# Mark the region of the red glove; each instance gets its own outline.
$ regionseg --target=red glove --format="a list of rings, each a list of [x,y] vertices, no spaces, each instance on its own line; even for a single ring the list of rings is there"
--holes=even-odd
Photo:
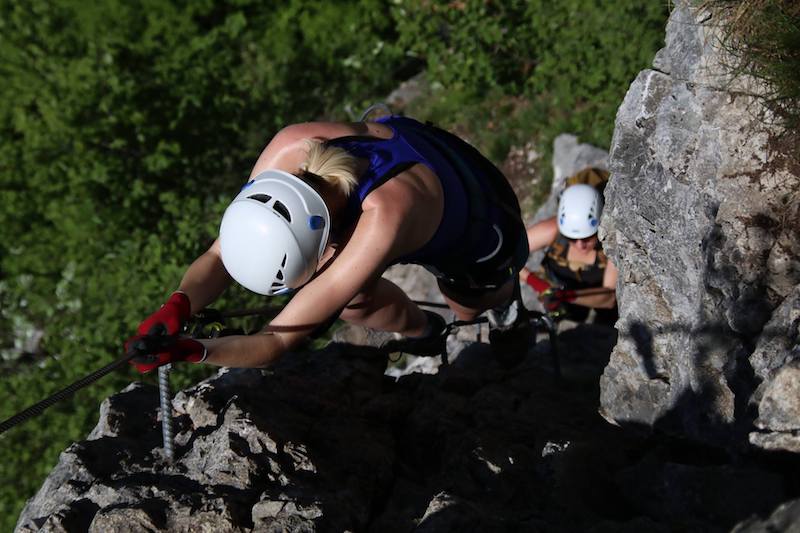
[[[547,312],[555,312],[559,311],[564,303],[573,302],[577,297],[575,290],[557,289],[551,288],[539,294],[539,298]]]
[[[203,362],[207,355],[207,350],[203,344],[193,338],[180,338],[173,336],[151,335],[136,335],[125,342],[126,355],[137,355],[129,361],[141,373],[146,373],[156,368],[174,362],[185,361],[195,363]]]
[[[553,292],[553,298],[557,299],[558,301],[567,303],[570,302],[574,302],[577,297],[576,291],[572,290],[560,289],[562,290],[557,290]]]
[[[191,305],[188,296],[182,292],[174,292],[169,298],[165,304],[147,318],[138,326],[137,331],[139,335],[158,334],[174,335],[178,334],[191,316]],[[158,328],[158,330],[154,330],[159,324],[163,324],[163,328]]]
[[[555,297],[553,290],[548,293],[543,293],[540,299],[544,307],[547,312],[554,312],[559,311],[562,305],[562,301]]]
[[[533,273],[529,273],[526,279],[526,283],[530,286],[538,293],[543,293],[549,289],[551,289],[551,284],[537,276]]]

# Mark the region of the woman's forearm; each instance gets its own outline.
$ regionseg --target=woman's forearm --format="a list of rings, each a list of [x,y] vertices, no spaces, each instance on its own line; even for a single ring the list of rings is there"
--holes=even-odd
[[[612,309],[616,304],[616,300],[615,291],[608,289],[608,292],[604,292],[597,294],[591,294],[605,288],[600,287],[598,288],[585,289],[575,291],[576,297],[572,303],[578,305],[595,308],[606,309]],[[582,295],[582,292],[590,293]]]
[[[230,285],[232,280],[223,265],[218,252],[212,247],[193,262],[187,270],[182,279],[179,287],[188,297],[191,303],[192,313],[197,313],[219,297],[222,292]]]
[[[279,334],[262,332],[251,335],[236,335],[204,340],[201,341],[207,349],[207,357],[205,362],[213,365],[238,368],[261,368],[269,366],[279,359],[288,350]]]

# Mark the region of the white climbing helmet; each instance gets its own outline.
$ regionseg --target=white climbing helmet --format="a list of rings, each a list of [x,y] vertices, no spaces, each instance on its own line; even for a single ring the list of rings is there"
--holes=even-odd
[[[312,277],[327,244],[330,228],[330,214],[321,196],[311,186],[292,174],[279,170],[265,170],[245,185],[226,210],[222,219],[219,237],[223,264],[234,280],[251,291],[265,295],[279,294],[303,285]]]
[[[571,239],[580,239],[589,237],[597,233],[604,201],[596,188],[586,184],[576,184],[566,188],[562,194],[559,202],[557,223],[560,233]]]

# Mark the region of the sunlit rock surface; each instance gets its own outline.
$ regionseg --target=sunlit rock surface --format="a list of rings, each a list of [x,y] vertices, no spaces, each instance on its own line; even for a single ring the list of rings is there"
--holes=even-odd
[[[797,450],[796,434],[774,425],[776,387],[768,383],[787,374],[780,369],[797,358],[800,227],[800,171],[797,148],[771,120],[771,116],[755,96],[760,87],[746,76],[732,80],[726,77],[713,18],[705,12],[687,8],[687,2],[677,2],[667,29],[667,46],[658,53],[652,69],[641,72],[631,86],[617,116],[609,163],[613,178],[606,191],[606,205],[601,230],[604,246],[620,269],[620,339],[601,381],[601,412],[609,420],[622,425],[657,428],[692,439],[735,449],[746,449],[749,443],[769,449]],[[795,405],[781,406],[781,427],[799,427],[800,415]]]

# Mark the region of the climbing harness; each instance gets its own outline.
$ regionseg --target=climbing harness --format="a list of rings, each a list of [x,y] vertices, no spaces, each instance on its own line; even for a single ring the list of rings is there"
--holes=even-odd
[[[533,316],[529,320],[532,325],[536,328],[541,328],[547,331],[549,338],[552,365],[554,374],[556,381],[561,381],[561,376],[560,361],[558,353],[557,342],[556,325],[554,319],[546,314],[543,314],[528,310],[527,312]],[[452,333],[459,328],[474,325],[480,326],[481,324],[488,323],[489,319],[483,315],[471,320],[456,320],[447,324],[446,326],[438,336],[445,340]],[[390,352],[400,354],[393,359],[390,355],[390,361],[395,362],[399,360],[403,353],[408,353],[414,355],[412,351],[403,352],[403,340],[391,341],[382,348]],[[441,355],[443,365],[448,365],[448,361],[446,349]],[[480,342],[480,329],[478,329],[477,337],[477,341]],[[420,302],[414,302],[420,305]]]

